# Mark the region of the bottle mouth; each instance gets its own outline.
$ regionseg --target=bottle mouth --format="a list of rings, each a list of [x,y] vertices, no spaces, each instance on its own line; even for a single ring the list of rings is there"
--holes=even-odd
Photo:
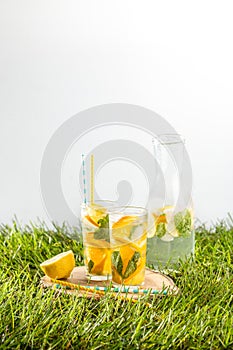
[[[185,142],[185,141],[184,137],[180,134],[173,133],[169,133],[167,134],[160,134],[155,138],[152,139],[153,143],[158,142],[163,145],[180,144],[180,143],[184,144]]]

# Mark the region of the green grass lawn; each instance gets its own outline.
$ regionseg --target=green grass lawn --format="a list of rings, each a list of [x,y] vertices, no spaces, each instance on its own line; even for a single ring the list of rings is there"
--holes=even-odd
[[[170,275],[181,290],[181,294],[177,296],[154,297],[149,308],[143,298],[135,304],[125,301],[115,300],[108,294],[102,300],[87,299],[69,295],[59,295],[51,289],[42,290],[39,286],[39,281],[43,274],[39,267],[41,262],[63,251],[71,249],[75,252],[77,266],[83,263],[82,252],[82,245],[79,240],[78,233],[66,227],[56,227],[50,231],[44,224],[26,226],[22,228],[15,222],[10,226],[2,225],[0,229],[0,255],[1,259],[0,280],[0,349],[7,349],[226,349],[233,349],[233,276],[232,272],[233,264],[233,226],[229,218],[228,223],[220,223],[208,231],[203,225],[196,230],[196,257],[195,262],[187,261],[180,264],[179,271]]]

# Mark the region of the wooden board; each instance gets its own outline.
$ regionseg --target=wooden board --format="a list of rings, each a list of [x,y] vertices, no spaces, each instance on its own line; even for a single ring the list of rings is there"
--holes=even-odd
[[[42,277],[41,282],[42,287],[44,288],[48,287],[58,289],[59,293],[61,291],[70,294],[75,294],[79,296],[83,296],[99,298],[103,296],[97,291],[93,291],[94,287],[100,290],[110,285],[111,281],[91,281],[87,279],[84,265],[79,267],[75,267],[71,274],[70,278],[57,281],[53,281],[47,276]],[[179,291],[171,278],[165,275],[155,271],[146,268],[145,277],[145,281],[144,286],[131,288],[128,293],[117,292],[117,295],[124,297],[127,293],[127,297],[132,297],[136,299],[141,295],[147,291],[153,290],[159,292],[150,295],[166,295],[164,294],[176,295]],[[86,288],[91,288],[91,291],[72,288],[67,289],[67,287],[61,285],[67,283],[71,283],[76,286],[80,286]],[[134,293],[137,288],[138,292]]]

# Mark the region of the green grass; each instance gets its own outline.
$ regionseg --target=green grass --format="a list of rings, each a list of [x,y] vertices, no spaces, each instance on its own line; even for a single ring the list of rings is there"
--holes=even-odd
[[[5,225],[0,226],[0,256],[1,260],[0,279],[0,349],[7,349],[226,349],[233,349],[233,277],[232,273],[233,245],[233,231],[231,219],[226,223],[219,223],[209,230],[202,226],[196,230],[196,257],[195,262],[187,261],[180,264],[178,272],[170,274],[181,290],[181,294],[177,296],[154,297],[151,308],[147,307],[144,298],[135,304],[129,302],[112,299],[108,293],[105,298],[98,301],[93,299],[81,298],[69,295],[57,295],[55,291],[49,289],[43,290],[39,287],[39,281],[43,274],[39,267],[41,262],[65,250],[71,249],[75,252],[77,266],[82,264],[82,246],[77,232],[66,227],[55,227],[50,231],[44,224],[32,225],[21,227],[15,220],[11,226]]]

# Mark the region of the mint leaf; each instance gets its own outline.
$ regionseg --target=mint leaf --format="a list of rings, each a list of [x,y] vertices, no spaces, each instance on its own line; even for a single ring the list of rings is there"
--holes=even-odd
[[[114,251],[112,254],[112,264],[115,268],[120,276],[122,277],[123,263],[121,256],[119,251]]]
[[[159,223],[158,225],[157,223],[156,232],[156,236],[160,238],[162,238],[166,233],[166,224],[164,223]]]
[[[178,212],[174,217],[174,223],[177,231],[181,237],[187,237],[191,234],[192,224],[192,220],[190,211],[187,209],[182,212]]]
[[[94,233],[94,239],[102,239],[108,242],[110,242],[109,231],[109,215],[107,215],[103,218],[98,220],[99,227]]]
[[[137,264],[141,256],[139,252],[135,252],[134,254],[128,263],[128,264],[123,277],[125,279],[127,278],[136,271],[137,267]]]
[[[91,273],[91,271],[94,265],[94,262],[91,260],[89,260],[88,265],[88,272]]]

